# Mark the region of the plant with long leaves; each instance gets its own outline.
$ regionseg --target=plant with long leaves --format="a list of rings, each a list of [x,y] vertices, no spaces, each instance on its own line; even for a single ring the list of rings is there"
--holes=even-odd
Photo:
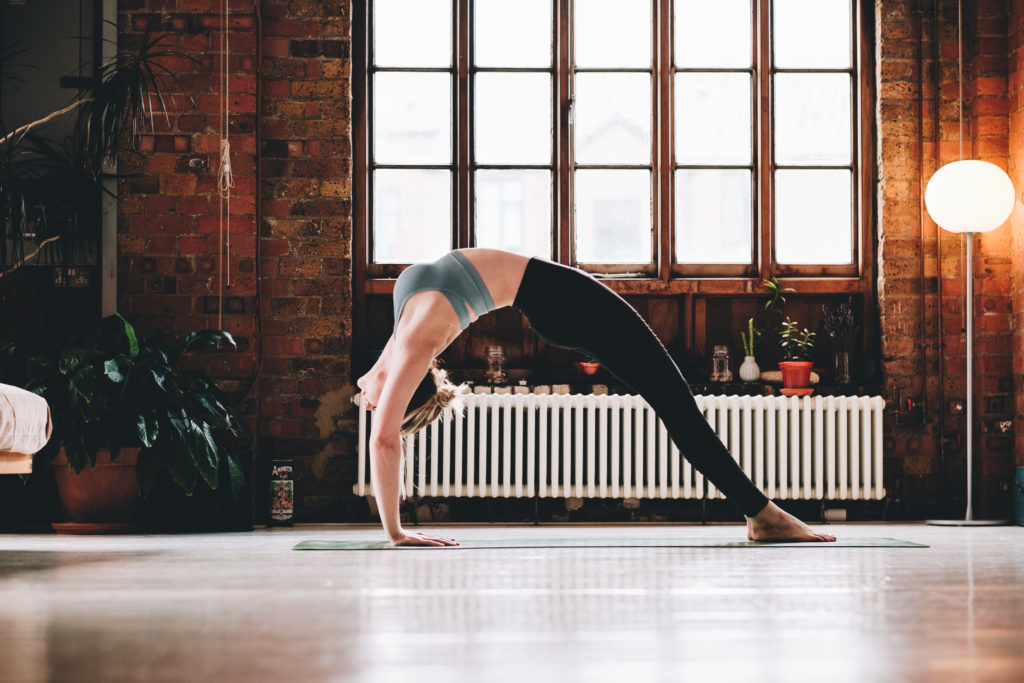
[[[755,347],[762,335],[764,331],[755,326],[754,317],[748,318],[748,327],[747,331],[741,331],[741,338],[745,355],[751,357],[755,355]]]
[[[769,298],[764,301],[762,305],[763,314],[759,314],[747,320],[747,330],[740,332],[741,339],[745,355],[754,356],[756,347],[762,340],[777,324],[777,320],[781,317],[782,309],[786,302],[786,293],[794,292],[794,289],[783,286],[776,276],[772,275],[762,280],[761,285],[768,290]]]
[[[18,385],[43,396],[51,406],[54,429],[52,438],[39,456],[47,460],[64,447],[70,467],[77,472],[95,463],[98,449],[108,447],[114,460],[124,447],[140,447],[136,478],[140,495],[148,494],[161,472],[165,472],[188,494],[192,495],[199,480],[216,489],[223,468],[236,495],[244,482],[242,458],[251,455],[252,433],[229,399],[204,372],[178,367],[185,353],[222,342],[234,345],[233,337],[223,330],[196,331],[178,341],[158,332],[140,342],[132,325],[117,313],[86,333],[69,337],[37,334],[0,344],[0,381]]]
[[[171,34],[151,35],[147,32],[142,38],[137,49],[120,51],[114,58],[100,66],[92,93],[79,108],[75,126],[76,136],[83,140],[90,166],[98,178],[107,162],[115,161],[126,135],[130,144],[136,140],[141,130],[154,130],[156,114],[161,113],[169,121],[161,80],[173,81],[176,74],[161,63],[164,59],[188,57],[177,51],[166,49],[165,43],[172,38]]]
[[[770,318],[781,314],[782,309],[787,300],[785,294],[795,292],[793,288],[783,286],[776,276],[771,275],[766,279],[762,280],[762,286],[766,288],[769,293],[769,298],[763,303],[763,309],[766,315]]]
[[[72,254],[83,254],[83,245],[99,243],[100,198],[105,189],[102,182],[120,152],[134,152],[134,144],[142,130],[155,130],[155,118],[161,112],[167,117],[163,85],[174,80],[175,74],[162,63],[168,58],[188,57],[166,47],[171,34],[151,35],[147,32],[133,49],[123,49],[114,57],[97,68],[95,84],[64,108],[8,131],[0,124],[0,264],[10,264],[20,258],[26,261],[25,245],[54,237],[61,239],[60,252],[54,245],[45,253],[67,265]],[[64,141],[50,141],[39,135],[37,130],[51,120],[72,112],[77,112],[72,132]],[[18,52],[0,53],[0,67]],[[0,278],[12,271],[0,268]],[[12,247],[8,254],[8,240]]]

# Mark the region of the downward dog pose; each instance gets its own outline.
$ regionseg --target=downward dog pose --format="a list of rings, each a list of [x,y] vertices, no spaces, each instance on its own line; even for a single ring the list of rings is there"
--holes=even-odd
[[[541,259],[491,249],[466,249],[450,252],[433,263],[411,265],[397,279],[394,290],[395,329],[376,365],[356,382],[369,409],[375,411],[370,440],[372,483],[383,526],[393,545],[457,545],[453,539],[432,534],[405,532],[399,520],[401,437],[431,424],[460,392],[436,365],[435,358],[477,317],[495,309],[511,305],[522,313],[539,336],[552,345],[578,350],[596,358],[615,376],[643,397],[652,407],[685,457],[744,512],[750,540],[835,541],[835,537],[812,529],[768,500],[743,472],[700,412],[688,385],[673,360],[640,315],[620,296],[584,272]]]

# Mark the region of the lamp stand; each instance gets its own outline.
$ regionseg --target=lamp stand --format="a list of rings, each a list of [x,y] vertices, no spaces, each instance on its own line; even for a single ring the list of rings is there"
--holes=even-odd
[[[927,524],[942,526],[994,526],[1011,525],[1011,520],[974,520],[973,515],[972,495],[973,453],[973,309],[973,240],[976,233],[972,232],[962,233],[967,241],[967,255],[965,268],[966,288],[966,425],[966,505],[965,520],[927,520]]]

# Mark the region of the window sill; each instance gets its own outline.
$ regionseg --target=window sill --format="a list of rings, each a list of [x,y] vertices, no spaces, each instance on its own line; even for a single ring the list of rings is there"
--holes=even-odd
[[[622,278],[604,277],[599,280],[620,295],[683,295],[687,294],[722,295],[764,294],[760,278],[674,278],[667,281],[653,278]],[[861,278],[853,277],[784,277],[779,279],[784,287],[791,287],[801,294],[852,294],[870,292],[870,283]],[[390,295],[393,291],[395,279],[391,278],[369,278],[364,281],[366,294],[377,295]]]
[[[516,385],[499,385],[477,384],[470,386],[473,394],[553,394],[588,395],[593,394],[630,395],[635,393],[624,385],[612,383],[598,383],[580,380],[561,383]],[[727,383],[690,384],[693,395],[712,396],[779,396],[780,385],[761,382],[741,383]],[[853,384],[847,385],[834,385],[822,384],[815,386],[812,396],[872,396],[881,394],[881,387],[876,385]]]

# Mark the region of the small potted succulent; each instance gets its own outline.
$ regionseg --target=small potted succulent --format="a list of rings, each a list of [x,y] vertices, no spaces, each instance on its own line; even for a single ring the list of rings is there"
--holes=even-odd
[[[55,526],[62,531],[83,533],[131,529],[137,497],[147,495],[159,475],[166,475],[191,496],[201,478],[211,489],[216,488],[223,468],[235,494],[244,485],[243,458],[251,452],[252,434],[227,397],[204,372],[182,368],[178,363],[188,351],[223,341],[235,345],[229,332],[212,330],[193,332],[178,342],[158,332],[140,342],[133,327],[117,313],[101,321],[97,328],[69,335],[37,332],[0,344],[0,379],[43,396],[52,410],[53,436],[37,457],[52,461],[67,523]]]
[[[800,328],[798,323],[787,316],[781,325],[779,333],[779,345],[783,360],[779,363],[783,381],[783,387],[782,394],[787,395],[808,395],[813,391],[809,388],[810,380],[810,373],[814,363],[809,360],[814,346],[815,333],[806,328]]]

